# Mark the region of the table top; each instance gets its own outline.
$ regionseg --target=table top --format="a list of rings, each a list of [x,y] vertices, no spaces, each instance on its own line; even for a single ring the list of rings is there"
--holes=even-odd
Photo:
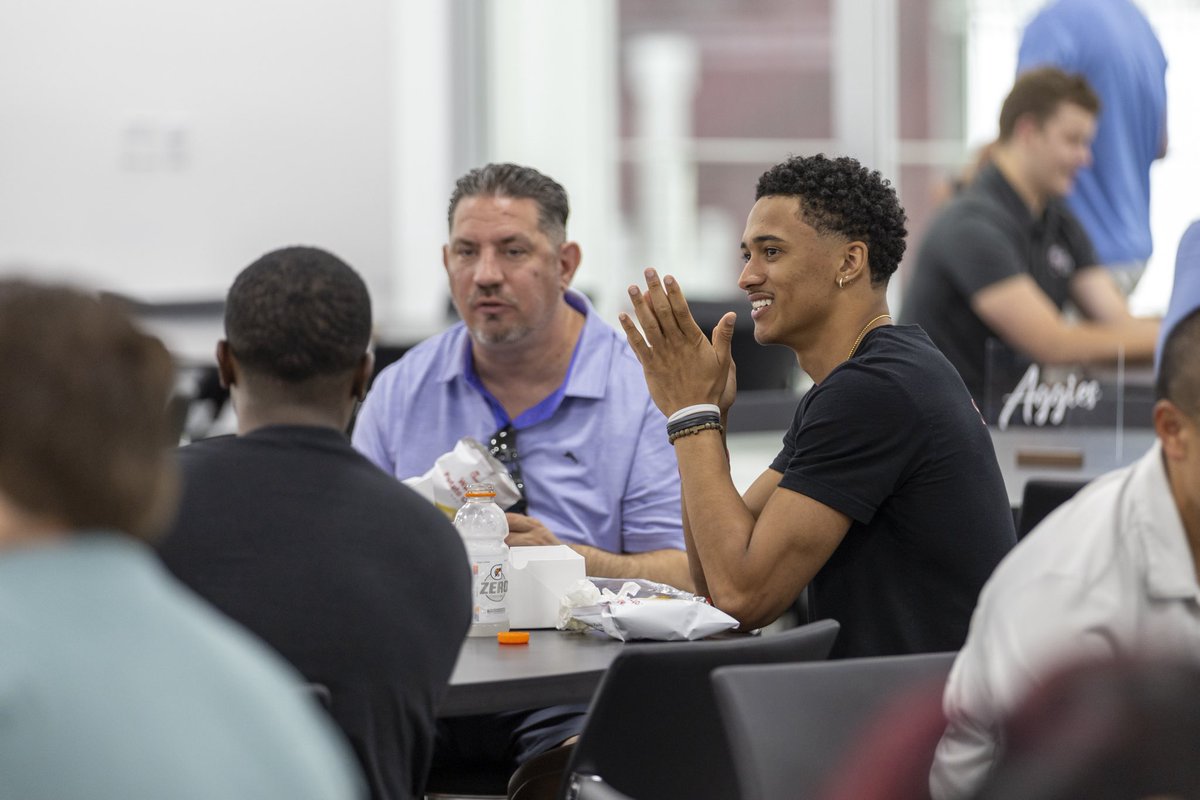
[[[992,425],[990,432],[1011,504],[1020,505],[1025,483],[1032,478],[1045,478],[1065,480],[1089,480],[1112,470],[1128,465],[1143,455],[1155,441],[1153,428],[1125,428],[1120,431],[1114,428],[1010,428],[1002,432]],[[1018,457],[1023,456],[1060,455],[1075,464],[1059,466],[1048,464],[1028,465],[1018,464]]]
[[[527,645],[500,645],[495,636],[469,637],[465,640],[450,681],[448,692],[439,710],[439,716],[448,717],[541,707],[558,704],[588,702],[605,671],[626,644],[599,632],[570,633],[554,630],[533,630]]]

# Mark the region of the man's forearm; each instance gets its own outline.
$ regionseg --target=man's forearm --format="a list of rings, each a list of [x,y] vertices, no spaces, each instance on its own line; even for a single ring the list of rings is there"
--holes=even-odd
[[[590,546],[572,544],[571,548],[585,557],[587,575],[598,577],[621,578],[642,578],[688,591],[693,591],[693,584],[689,570],[687,554],[682,550],[666,549],[638,553],[618,554]]]
[[[728,592],[744,577],[739,569],[754,527],[755,518],[734,485],[729,471],[724,438],[710,431],[678,439],[675,445],[679,462],[683,499],[688,512],[687,545],[693,557],[699,561],[711,600],[724,589]],[[748,587],[736,586],[737,591]]]
[[[693,581],[695,593],[705,597],[711,597],[704,572],[703,565],[700,559],[691,530],[685,492],[681,484],[681,506],[682,524],[689,565],[690,574]],[[729,467],[729,454],[726,431],[728,430],[728,410],[721,413],[721,435],[725,458],[725,468]]]
[[[693,591],[699,595],[710,598],[709,591],[703,569],[690,528],[690,523],[687,510],[686,500],[681,487],[681,504],[682,524],[689,572],[693,585]]]

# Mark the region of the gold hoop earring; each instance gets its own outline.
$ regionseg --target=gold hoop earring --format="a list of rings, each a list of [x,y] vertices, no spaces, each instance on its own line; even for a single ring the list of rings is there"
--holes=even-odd
[[[838,278],[838,283],[839,289],[845,288],[844,287],[844,283],[845,277],[843,276]]]

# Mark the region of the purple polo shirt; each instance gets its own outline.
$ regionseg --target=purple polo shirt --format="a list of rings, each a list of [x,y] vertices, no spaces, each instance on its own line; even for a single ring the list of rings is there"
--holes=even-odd
[[[565,542],[592,545],[611,552],[634,553],[667,548],[683,549],[677,465],[666,436],[665,419],[649,398],[641,368],[623,336],[600,319],[582,294],[569,289],[565,300],[587,316],[565,384],[544,401],[517,418],[518,448],[530,513]],[[353,445],[383,469],[402,479],[422,474],[464,435],[485,443],[506,419],[494,406],[471,371],[470,336],[462,322],[420,344],[378,375],[360,411],[353,435]]]

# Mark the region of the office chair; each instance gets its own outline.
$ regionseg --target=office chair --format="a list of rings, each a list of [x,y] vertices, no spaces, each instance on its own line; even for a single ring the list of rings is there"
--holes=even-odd
[[[1019,541],[1056,508],[1070,499],[1089,482],[1078,480],[1042,479],[1033,478],[1026,481],[1023,491],[1022,502],[1016,533]]]
[[[582,776],[597,775],[608,785],[630,796],[725,800],[736,796],[736,779],[730,761],[730,750],[716,706],[709,674],[718,666],[736,664],[761,664],[824,659],[832,647],[840,626],[832,620],[823,620],[776,634],[687,643],[630,644],[611,664],[593,698],[583,732],[570,757],[559,795],[576,800],[569,787]]]
[[[887,703],[923,684],[945,680],[957,653],[944,653],[851,659],[816,663],[724,667],[715,671],[712,678],[720,713],[729,735],[739,792],[741,800],[774,800],[785,797],[801,800],[816,797],[831,776]]]

